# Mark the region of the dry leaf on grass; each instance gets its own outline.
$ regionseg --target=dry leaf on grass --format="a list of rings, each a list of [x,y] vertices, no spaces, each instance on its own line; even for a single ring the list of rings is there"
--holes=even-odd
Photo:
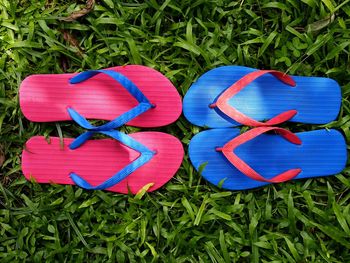
[[[300,32],[317,32],[331,24],[334,20],[335,18],[335,14],[332,14],[323,19],[313,22],[304,27],[295,27],[293,28]]]
[[[63,34],[63,38],[72,46],[78,49],[77,54],[82,57],[83,55],[83,51],[81,47],[80,46],[79,42],[72,34],[65,30],[61,29],[62,30],[58,30]]]
[[[71,13],[68,17],[62,18],[63,21],[70,22],[74,21],[79,18],[91,12],[94,6],[95,2],[95,0],[87,0],[85,7],[77,11]]]
[[[61,55],[60,58],[60,66],[63,71],[63,72],[67,72],[69,65],[69,63],[67,57],[63,55]]]
[[[335,14],[330,15],[332,16],[327,16],[327,17],[321,20],[314,22],[310,24],[305,27],[305,31],[309,31],[313,32],[318,31],[322,29],[327,26],[333,22],[335,18]]]
[[[1,144],[0,146],[0,166],[2,166],[5,161],[5,155],[3,150],[3,146]]]

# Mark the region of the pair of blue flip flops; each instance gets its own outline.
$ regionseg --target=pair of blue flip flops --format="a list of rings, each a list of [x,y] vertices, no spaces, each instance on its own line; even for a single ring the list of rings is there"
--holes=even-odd
[[[293,134],[286,130],[274,126],[286,121],[313,124],[323,124],[336,120],[341,106],[341,89],[337,82],[329,78],[289,76],[277,71],[260,70],[239,66],[224,66],[209,71],[203,75],[191,86],[184,99],[183,107],[185,117],[193,124],[208,128],[216,128],[203,131],[193,137],[189,146],[189,156],[195,168],[201,171],[202,176],[211,183],[225,189],[236,190],[250,189],[272,183],[284,182],[293,179],[298,179],[332,175],[340,172],[344,169],[347,158],[346,144],[343,135],[337,130],[318,130]],[[240,125],[257,126],[243,134],[235,127]],[[274,133],[266,133],[274,130]]]

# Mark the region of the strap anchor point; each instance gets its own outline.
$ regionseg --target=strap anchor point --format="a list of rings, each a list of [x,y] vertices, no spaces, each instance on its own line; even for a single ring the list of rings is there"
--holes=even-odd
[[[220,152],[222,152],[223,148],[224,147],[215,147],[215,151]]]

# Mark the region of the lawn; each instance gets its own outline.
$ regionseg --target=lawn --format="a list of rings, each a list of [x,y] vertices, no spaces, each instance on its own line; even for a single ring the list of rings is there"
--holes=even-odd
[[[24,143],[34,135],[77,137],[83,130],[70,122],[48,123],[32,123],[25,119],[19,107],[18,88],[22,80],[30,74],[73,72],[129,64],[140,64],[155,68],[167,76],[183,96],[194,81],[207,70],[223,65],[243,65],[257,68],[282,70],[291,74],[307,76],[324,76],[334,78],[342,86],[343,100],[341,113],[336,121],[323,126],[294,124],[282,125],[294,132],[312,130],[326,127],[340,130],[350,140],[350,105],[348,100],[350,92],[350,1],[334,0],[246,0],[232,1],[198,0],[134,1],[98,0],[91,11],[84,1],[32,0],[0,0],[0,141],[4,158],[0,180],[0,262],[350,262],[350,190],[349,167],[336,176],[273,185],[249,191],[225,191],[208,183],[193,169],[186,153],[182,166],[173,179],[158,191],[134,196],[102,191],[87,191],[74,186],[41,185],[28,182],[22,177],[20,159]],[[154,129],[175,135],[182,141],[186,151],[190,138],[202,129],[192,125],[182,116],[177,122],[164,128]],[[139,129],[127,127],[121,130],[131,133]]]

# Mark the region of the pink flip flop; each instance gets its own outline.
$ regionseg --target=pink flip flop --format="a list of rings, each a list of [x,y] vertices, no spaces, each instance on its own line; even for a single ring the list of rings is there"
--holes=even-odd
[[[108,123],[107,128],[118,128],[123,121],[128,125],[140,127],[157,127],[167,125],[177,120],[183,110],[180,96],[173,84],[161,73],[149,67],[137,65],[129,65],[110,68],[106,70],[96,70],[71,74],[44,74],[32,75],[23,80],[20,86],[19,96],[21,109],[26,118],[35,122],[50,122],[72,120],[83,122],[87,125],[83,126],[89,130],[98,128],[88,124],[81,118],[92,119],[112,120],[112,124]],[[123,116],[122,120],[115,121],[117,116]],[[96,130],[106,130],[106,124],[104,127]]]
[[[28,140],[22,154],[22,168],[24,175],[28,180],[33,179],[38,183],[75,184],[86,189],[106,190],[121,193],[126,193],[130,191],[135,194],[146,185],[153,183],[148,192],[154,191],[162,186],[172,178],[181,164],[184,152],[181,142],[171,135],[159,132],[140,132],[127,135],[118,131],[100,131],[114,139],[83,140],[77,139],[63,139],[63,146],[58,137],[51,138],[49,143],[43,136],[37,136]]]

